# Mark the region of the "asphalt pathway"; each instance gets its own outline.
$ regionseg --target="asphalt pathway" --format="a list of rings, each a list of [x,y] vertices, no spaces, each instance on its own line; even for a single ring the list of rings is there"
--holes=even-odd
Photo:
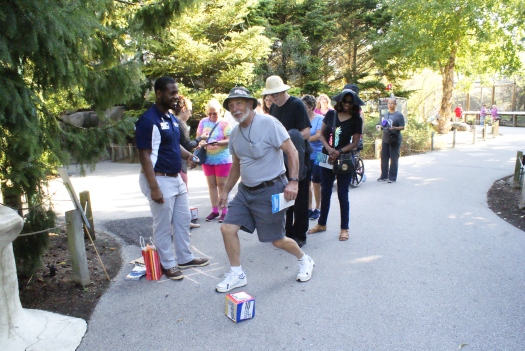
[[[78,170],[70,169],[71,178],[76,191],[90,190],[97,230],[109,230],[122,241],[123,268],[99,303],[88,324],[88,330],[78,350],[429,350],[525,350],[525,234],[498,217],[487,207],[486,192],[496,180],[513,173],[516,151],[525,149],[525,129],[500,127],[500,137],[458,148],[401,158],[398,183],[378,183],[379,160],[365,160],[368,181],[350,192],[351,209],[350,240],[345,242],[338,241],[339,215],[336,191],[332,196],[332,205],[326,232],[309,236],[304,251],[316,261],[312,279],[304,284],[295,281],[297,270],[294,257],[267,244],[258,243],[256,236],[241,232],[242,262],[248,278],[248,286],[233,291],[244,291],[256,298],[256,317],[236,325],[225,316],[225,295],[213,290],[229,267],[218,223],[203,221],[210,208],[205,178],[200,170],[190,171],[190,203],[199,208],[201,228],[192,230],[192,244],[195,255],[211,257],[211,265],[186,271],[186,278],[181,281],[125,281],[124,277],[133,267],[126,262],[141,256],[137,236],[151,233],[151,221],[146,201],[138,189],[138,165],[102,163],[85,178],[78,177]],[[61,198],[61,190],[57,187],[57,198]],[[66,200],[59,206],[68,207]]]

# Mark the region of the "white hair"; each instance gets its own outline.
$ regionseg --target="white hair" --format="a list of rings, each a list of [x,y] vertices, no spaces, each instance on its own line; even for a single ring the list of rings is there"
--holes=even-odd
[[[214,108],[221,117],[222,115],[223,109],[221,104],[220,103],[217,99],[213,98],[207,103],[206,108],[206,112],[209,112],[210,108]]]

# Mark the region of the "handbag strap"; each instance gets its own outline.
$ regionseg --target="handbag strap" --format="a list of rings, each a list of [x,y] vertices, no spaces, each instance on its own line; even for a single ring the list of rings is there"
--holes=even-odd
[[[336,127],[337,111],[334,110],[333,128],[332,129],[332,147],[335,148],[335,135]]]
[[[208,136],[208,140],[209,140],[214,130],[215,130],[219,123],[219,120],[214,126],[210,132]]]

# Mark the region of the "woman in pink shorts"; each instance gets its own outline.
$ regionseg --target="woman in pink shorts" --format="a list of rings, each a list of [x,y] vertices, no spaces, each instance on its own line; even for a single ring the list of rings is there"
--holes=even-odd
[[[217,206],[218,200],[218,193],[223,191],[231,168],[232,160],[228,145],[231,128],[226,119],[222,118],[222,105],[215,99],[211,99],[206,106],[206,112],[208,117],[202,119],[199,124],[196,135],[198,137],[208,134],[208,139],[200,141],[199,146],[207,148],[207,155],[206,162],[201,165],[208,183],[212,212],[206,218],[207,221],[211,221],[218,217],[218,221],[222,222],[227,212],[227,208],[222,209],[221,215]],[[216,129],[212,130],[217,123]]]

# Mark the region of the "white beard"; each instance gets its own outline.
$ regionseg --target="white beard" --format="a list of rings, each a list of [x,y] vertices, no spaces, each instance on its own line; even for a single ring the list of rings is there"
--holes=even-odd
[[[248,108],[244,114],[243,113],[242,117],[238,118],[232,115],[233,119],[238,123],[241,123],[245,121],[248,117],[250,113],[250,109]]]

